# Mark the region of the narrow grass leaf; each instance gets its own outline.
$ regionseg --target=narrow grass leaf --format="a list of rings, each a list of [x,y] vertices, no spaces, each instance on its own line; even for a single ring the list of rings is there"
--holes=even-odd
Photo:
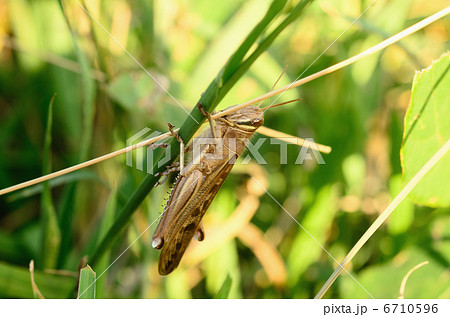
[[[42,220],[43,226],[41,252],[42,259],[41,260],[41,266],[47,268],[55,268],[57,264],[59,248],[61,241],[61,234],[54,205],[52,200],[50,188],[48,182],[43,183],[43,189],[41,203]],[[52,113],[54,97],[53,97],[49,105],[45,138],[43,162],[43,175],[47,174],[51,172],[51,141],[52,119]]]
[[[30,273],[27,267],[17,266],[0,261],[0,298],[34,298],[33,290],[30,283]],[[76,283],[76,279],[68,276],[60,276],[39,271],[34,271],[34,278],[36,283],[39,287],[40,291],[44,294],[46,298],[64,298],[73,291]]]
[[[265,52],[279,34],[302,13],[306,6],[314,0],[301,0],[290,12],[285,20],[267,37],[263,40],[249,58],[244,61],[236,69],[236,65],[246,56],[250,49],[249,43],[256,41],[256,37],[254,31],[249,34],[244,42],[230,58],[228,63],[221,69],[216,77],[210,84],[198,102],[203,105],[207,111],[212,111],[226,94],[230,90],[249,68],[260,55]],[[93,254],[90,263],[95,264],[110,245],[122,232],[129,222],[133,214],[137,208],[153,188],[159,178],[152,175],[147,175],[120,212],[117,218],[108,233]],[[179,134],[186,144],[189,141],[205,120],[205,118],[195,106],[189,117],[188,116],[179,131]],[[158,157],[153,169],[156,173],[165,171],[166,167],[172,163],[179,154],[179,145],[176,140],[172,140],[169,145],[171,150],[170,157],[171,159],[162,166],[158,166],[158,162],[166,155],[162,151],[158,150],[155,157]],[[273,21],[276,17],[275,11],[279,12],[279,6],[281,2],[275,1],[269,9],[270,12],[261,20],[262,25],[268,25],[270,16]],[[263,32],[262,27],[259,32]],[[225,73],[227,77],[223,77]]]
[[[80,273],[78,293],[78,299],[95,299],[96,291],[96,274],[88,264],[87,266],[81,269]]]
[[[107,234],[108,230],[112,225],[114,221],[115,214],[117,202],[117,190],[115,187],[112,191],[108,200],[107,206],[106,206],[102,221],[100,225],[97,242],[99,243],[106,234]],[[97,272],[103,273],[107,269],[110,264],[110,252],[108,249],[98,263],[95,268]],[[97,298],[103,298],[105,283],[107,279],[107,273],[101,277],[97,283]]]
[[[98,176],[98,175],[90,171],[85,170],[81,170],[72,173],[57,177],[51,180],[47,181],[51,189],[55,187],[72,183],[79,181],[85,181],[87,180],[99,182],[101,184],[106,186]],[[43,189],[43,184],[37,184],[14,192],[6,197],[7,202],[10,203],[23,199],[26,199],[35,195],[42,193]]]
[[[96,83],[92,76],[92,71],[87,58],[80,46],[64,9],[64,3],[60,0],[59,4],[72,38],[72,41],[77,60],[80,66],[81,83],[82,91],[82,103],[81,107],[82,123],[80,142],[78,161],[83,161],[87,160],[92,141],[94,114],[95,116],[95,105]],[[70,243],[72,235],[73,220],[76,200],[75,199],[76,190],[75,185],[70,185],[66,192],[63,202],[59,219],[59,224],[63,234],[61,243],[60,254],[58,261],[58,267],[62,266],[67,256],[70,249]]]
[[[229,295],[232,283],[232,280],[230,276],[228,275],[227,275],[223,283],[218,291],[214,297],[216,299],[227,299]]]
[[[223,283],[223,281],[226,276],[230,276],[233,282],[230,287],[228,297],[233,299],[242,298],[241,282],[242,280],[239,264],[239,259],[236,240],[230,240],[218,249],[203,261],[203,265],[206,278],[206,288],[211,295],[216,293]]]

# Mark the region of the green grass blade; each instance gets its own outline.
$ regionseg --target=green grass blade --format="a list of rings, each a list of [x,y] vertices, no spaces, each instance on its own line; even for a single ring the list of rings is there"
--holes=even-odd
[[[230,58],[228,63],[221,69],[216,77],[210,84],[205,92],[199,100],[206,110],[211,112],[225,95],[244,74],[258,57],[264,52],[281,32],[302,13],[304,8],[314,0],[301,0],[292,10],[284,21],[266,38],[262,42],[258,47],[245,62],[241,63],[239,67],[235,68],[238,62],[242,60],[249,51],[251,47],[250,43],[254,43],[257,39],[255,31],[251,32],[244,42]],[[93,254],[90,262],[94,265],[110,245],[123,231],[137,208],[153,188],[159,178],[152,175],[147,175],[120,212],[118,217],[106,236],[96,249]],[[180,129],[179,134],[186,144],[190,140],[196,131],[198,130],[205,119],[197,107],[194,107]],[[164,166],[158,167],[158,162],[166,154],[160,151],[153,169],[156,173],[165,171],[167,165],[171,164],[179,154],[179,143],[175,140],[170,141],[171,158]],[[275,2],[269,9],[270,13],[266,14],[258,25],[259,27],[257,31],[260,35],[278,15],[275,13],[281,10]],[[227,78],[223,77],[226,72]]]
[[[60,7],[68,28],[70,32],[75,53],[78,62],[80,66],[81,73],[82,101],[81,110],[83,119],[82,124],[78,161],[81,162],[87,160],[92,141],[94,116],[95,114],[95,104],[96,86],[95,81],[92,76],[92,71],[87,58],[83,51],[80,47],[67,15],[66,15],[62,1],[59,1]],[[70,185],[66,193],[61,210],[59,220],[62,236],[60,251],[60,255],[58,261],[58,267],[62,267],[70,249],[70,245],[72,234],[74,211],[76,189],[76,185]]]
[[[115,214],[117,202],[117,189],[113,189],[110,195],[99,231],[98,242],[100,242],[103,237],[107,234],[109,228],[110,228],[114,221]],[[96,271],[101,273],[105,271],[110,264],[109,259],[110,252],[107,250],[103,256],[95,267]],[[102,279],[97,282],[97,295],[99,298],[103,298],[105,282],[107,277],[107,272],[102,277]]]
[[[245,73],[261,54],[265,52],[282,31],[296,19],[299,17],[304,10],[313,0],[302,0],[292,9],[288,15],[279,25],[275,30],[262,40],[257,48],[240,66],[232,75],[227,82],[225,82],[219,94],[218,99],[221,100],[225,95],[239,79]]]
[[[450,83],[450,52],[443,55],[429,67],[420,72],[416,72],[411,93],[411,101],[405,116],[405,129],[401,154],[401,162],[403,169],[404,184],[410,181],[438,149],[442,147],[450,137],[450,131],[448,121],[450,114],[450,97],[448,90]],[[442,186],[441,181],[450,179],[450,156],[444,158],[412,191],[409,197],[416,204],[432,207],[450,207],[450,186]]]
[[[85,170],[81,170],[75,172],[58,177],[47,182],[50,188],[54,188],[59,186],[66,185],[76,182],[81,181],[92,181],[97,182],[102,185],[108,188],[107,184],[100,179],[97,174],[90,171]],[[43,190],[42,184],[37,184],[12,193],[6,199],[8,203],[10,203],[21,200],[29,198],[35,195],[41,194]]]
[[[281,11],[284,7],[287,1],[283,0],[281,1],[273,1],[266,14],[250,33],[241,45],[236,51],[227,63],[223,72],[222,79],[225,82],[236,72],[245,56],[252,46],[263,33],[275,18]]]
[[[222,285],[214,297],[216,299],[227,299],[230,291],[231,290],[232,280],[230,276],[228,274]]]
[[[57,263],[59,249],[61,241],[61,233],[58,225],[56,211],[52,200],[50,187],[47,181],[43,185],[41,205],[43,227],[42,238],[42,247],[41,252],[42,260],[40,261],[41,267],[50,268],[55,268]],[[51,141],[52,119],[52,113],[54,97],[53,97],[49,105],[45,138],[43,161],[43,175],[47,174],[51,172]]]
[[[95,299],[96,287],[96,274],[88,264],[87,266],[81,269],[80,273],[79,284],[78,295],[78,299]]]

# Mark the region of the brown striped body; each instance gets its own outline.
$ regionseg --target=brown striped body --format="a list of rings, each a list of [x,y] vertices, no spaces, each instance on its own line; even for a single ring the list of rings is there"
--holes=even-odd
[[[166,276],[177,267],[183,255],[199,226],[203,217],[232,168],[240,154],[244,151],[246,143],[263,123],[263,112],[259,107],[250,106],[218,119],[214,128],[215,139],[213,139],[213,132],[211,131],[199,138],[193,139],[194,155],[190,163],[181,171],[173,189],[160,222],[153,236],[153,247],[161,250],[159,262],[159,273]]]

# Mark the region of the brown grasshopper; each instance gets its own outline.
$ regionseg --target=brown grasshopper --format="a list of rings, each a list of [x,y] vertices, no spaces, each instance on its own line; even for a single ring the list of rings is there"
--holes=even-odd
[[[185,251],[193,237],[197,235],[199,241],[203,240],[204,235],[200,224],[203,217],[232,168],[238,157],[244,151],[246,144],[256,131],[264,122],[263,109],[256,106],[250,106],[216,119],[216,124],[214,125],[210,115],[201,110],[209,119],[211,129],[201,137],[193,140],[194,154],[192,160],[185,168],[181,168],[179,176],[171,193],[162,218],[153,236],[152,246],[157,249],[161,249],[158,268],[161,275],[166,275],[172,272],[178,265]],[[205,144],[196,144],[196,140],[216,140]],[[179,163],[182,165],[182,158]]]

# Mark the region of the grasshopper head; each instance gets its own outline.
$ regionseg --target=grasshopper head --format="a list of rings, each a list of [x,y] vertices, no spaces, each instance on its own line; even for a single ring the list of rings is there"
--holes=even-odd
[[[252,132],[259,128],[264,122],[263,110],[256,106],[251,106],[244,108],[224,117],[228,121],[239,127],[239,128],[247,131]]]

